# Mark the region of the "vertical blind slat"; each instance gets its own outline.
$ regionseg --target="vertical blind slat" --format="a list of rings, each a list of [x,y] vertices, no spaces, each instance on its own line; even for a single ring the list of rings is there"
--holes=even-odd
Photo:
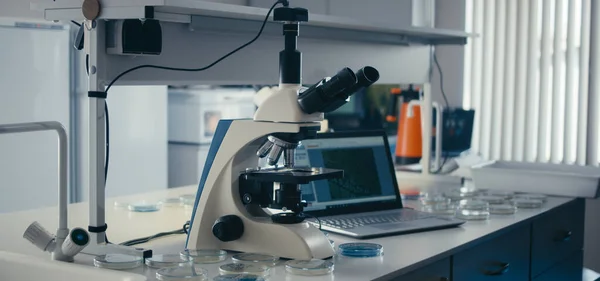
[[[550,115],[550,107],[549,105],[551,93],[550,88],[551,82],[550,78],[551,58],[551,42],[552,6],[552,1],[542,1],[543,5],[542,12],[541,58],[540,67],[540,97],[539,101],[540,109],[538,132],[537,155],[537,160],[544,162],[548,160],[547,150],[549,141],[550,123],[550,119],[548,118]]]
[[[515,105],[514,103],[515,113],[514,117],[515,121],[513,142],[512,147],[512,156],[510,160],[522,161],[524,153],[525,133],[525,124],[524,119],[526,115],[526,97],[527,93],[526,89],[527,85],[526,81],[527,67],[528,35],[529,13],[529,1],[536,1],[532,0],[527,1],[523,0],[518,0],[517,31],[518,40],[517,41],[516,63],[515,80]]]
[[[589,64],[589,80],[588,103],[588,125],[587,148],[587,157],[586,164],[589,165],[598,166],[599,159],[600,137],[599,139],[600,123],[600,79],[597,79],[600,75],[600,2],[596,0],[597,1],[592,1],[591,8],[590,43]]]
[[[505,66],[506,26],[506,1],[495,1],[496,12],[494,37],[494,49],[495,47],[493,67],[493,88],[490,108],[492,113],[491,118],[491,135],[490,156],[494,159],[498,159],[501,157],[503,105],[505,102],[504,83]]]
[[[482,105],[481,101],[482,87],[482,72],[483,50],[483,42],[482,37],[484,21],[483,19],[484,3],[480,0],[473,0],[473,9],[474,13],[473,18],[473,32],[479,36],[472,39],[473,51],[472,53],[473,57],[471,63],[472,63],[471,72],[471,94],[473,107],[475,108],[475,115],[472,145],[475,151],[480,151],[480,137],[481,111]]]
[[[491,109],[492,105],[493,77],[494,38],[494,30],[495,14],[494,9],[495,5],[494,0],[485,0],[484,15],[483,51],[483,70],[482,72],[483,80],[481,96],[482,101],[482,105],[479,109],[481,113],[480,132],[480,153],[486,158],[490,158],[491,126],[492,111]]]
[[[562,159],[562,151],[564,128],[564,100],[565,96],[564,89],[565,70],[563,60],[564,52],[563,52],[564,24],[565,0],[556,0],[555,5],[554,35],[553,52],[552,99],[552,113],[545,118],[551,119],[551,144],[550,161],[553,163],[559,163]]]
[[[565,98],[564,125],[563,158],[563,162],[570,164],[575,161],[576,142],[577,132],[577,120],[576,118],[577,110],[575,106],[578,96],[577,85],[575,80],[576,56],[576,40],[577,12],[577,6],[581,0],[569,0],[568,7],[567,39],[566,70],[566,79],[564,91]]]
[[[576,163],[579,165],[586,165],[587,135],[587,119],[588,115],[587,111],[589,70],[589,50],[590,42],[591,0],[583,0],[581,7],[581,31],[579,59],[579,86],[578,113],[577,122],[578,126],[577,131],[577,152]]]
[[[528,25],[529,29],[528,34],[527,71],[526,111],[525,124],[524,160],[530,162],[535,161],[535,145],[537,141],[538,113],[538,100],[539,96],[538,87],[538,54],[540,43],[537,35],[538,33],[539,20],[538,11],[538,2],[534,0],[529,0],[529,21]]]
[[[503,94],[505,98],[502,104],[503,108],[502,120],[502,135],[498,138],[502,141],[501,152],[498,159],[510,160],[511,158],[515,109],[514,105],[515,97],[515,89],[511,86],[515,84],[515,73],[516,63],[515,59],[517,46],[516,42],[517,36],[517,23],[518,17],[515,21],[514,17],[517,16],[517,0],[507,0],[506,19],[506,24],[505,67],[504,77],[505,81],[505,89]]]

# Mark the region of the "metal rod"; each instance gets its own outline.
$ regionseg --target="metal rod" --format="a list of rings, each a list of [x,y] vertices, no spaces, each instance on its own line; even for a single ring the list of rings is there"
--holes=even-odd
[[[422,173],[426,175],[430,173],[431,169],[431,147],[432,127],[432,97],[431,84],[426,82],[423,86],[423,102],[421,105],[421,110],[422,138]]]
[[[55,131],[58,136],[58,202],[59,216],[58,233],[64,232],[64,230],[68,230],[68,208],[67,210],[68,200],[67,174],[68,168],[68,141],[67,134],[61,123],[54,121],[48,121],[46,122],[41,122],[23,123],[0,125],[0,134],[6,134],[21,133],[41,131]]]

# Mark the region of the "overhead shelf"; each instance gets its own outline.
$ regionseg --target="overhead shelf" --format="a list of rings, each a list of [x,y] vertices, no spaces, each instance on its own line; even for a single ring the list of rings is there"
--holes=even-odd
[[[103,0],[100,19],[153,18],[166,22],[190,23],[193,29],[223,32],[254,32],[266,16],[268,9],[195,0]],[[407,45],[412,44],[439,45],[464,45],[469,34],[462,31],[417,27],[396,27],[380,23],[366,22],[350,18],[329,15],[309,14],[309,21],[301,25],[301,36],[307,38],[328,39],[335,40]],[[65,0],[58,0],[53,2],[47,1],[34,4],[35,8],[45,10],[46,20],[63,20],[82,19],[81,8],[81,1]],[[272,34],[281,35],[280,24],[269,21],[265,30],[266,35]]]

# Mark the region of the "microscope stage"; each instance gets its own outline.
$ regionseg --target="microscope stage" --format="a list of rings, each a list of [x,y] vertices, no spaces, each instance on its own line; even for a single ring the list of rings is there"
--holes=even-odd
[[[259,170],[246,173],[241,176],[245,179],[260,182],[275,182],[291,184],[306,184],[313,181],[318,180],[338,178],[342,178],[344,174],[343,170],[323,168],[302,167],[300,168],[283,168]]]

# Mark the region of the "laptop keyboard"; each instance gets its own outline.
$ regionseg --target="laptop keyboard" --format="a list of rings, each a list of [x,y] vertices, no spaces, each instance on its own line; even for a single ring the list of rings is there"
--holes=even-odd
[[[395,223],[402,222],[411,221],[433,217],[433,216],[426,213],[414,212],[403,212],[401,213],[389,214],[369,215],[365,215],[353,217],[349,217],[330,219],[322,219],[322,224],[325,226],[342,229],[351,229],[355,227],[379,224]]]

